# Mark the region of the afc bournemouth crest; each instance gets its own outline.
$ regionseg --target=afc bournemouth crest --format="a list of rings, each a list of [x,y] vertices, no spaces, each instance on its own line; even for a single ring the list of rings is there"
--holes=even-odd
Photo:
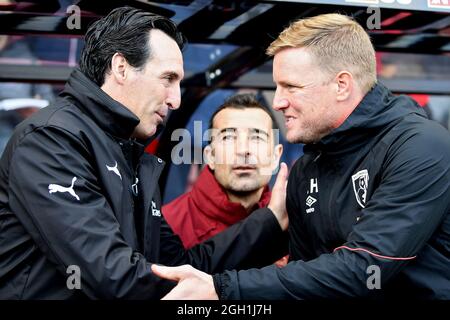
[[[367,191],[368,187],[369,175],[367,169],[365,169],[360,171],[353,175],[352,176],[352,180],[353,188],[357,202],[363,208],[365,208],[365,206],[367,199]]]

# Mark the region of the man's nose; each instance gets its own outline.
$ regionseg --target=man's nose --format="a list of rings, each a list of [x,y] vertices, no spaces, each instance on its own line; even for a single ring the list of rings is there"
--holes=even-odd
[[[289,106],[289,102],[287,98],[285,98],[281,91],[281,89],[277,88],[275,92],[275,95],[273,101],[273,109],[277,111],[280,111],[287,108]]]
[[[248,138],[249,138],[247,134],[239,134],[237,138],[236,144],[235,149],[236,147],[236,152],[238,155],[247,156],[250,154],[249,146],[249,142]]]
[[[166,100],[166,103],[169,109],[174,110],[178,109],[180,107],[181,101],[181,91],[180,86],[177,86],[170,91],[168,96]]]

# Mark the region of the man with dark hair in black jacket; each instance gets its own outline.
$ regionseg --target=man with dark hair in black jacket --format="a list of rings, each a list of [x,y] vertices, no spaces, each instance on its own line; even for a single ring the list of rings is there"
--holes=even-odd
[[[339,14],[327,14],[297,21],[283,31],[267,50],[268,54],[274,56],[273,75],[276,86],[273,109],[283,112],[286,122],[287,138],[290,143],[305,143],[304,154],[295,164],[289,176],[286,202],[290,223],[290,262],[282,269],[269,266],[259,270],[229,271],[211,276],[187,266],[173,267],[152,266],[157,275],[182,282],[165,298],[276,299],[307,299],[353,297],[450,299],[450,135],[441,125],[427,119],[424,111],[408,97],[392,95],[384,86],[376,83],[375,52],[368,36],[361,26],[350,18]]]
[[[161,201],[157,183],[163,166],[163,160],[143,152],[170,109],[175,110],[180,106],[180,82],[183,77],[182,47],[184,42],[174,23],[167,18],[125,6],[114,10],[110,14],[94,23],[88,30],[79,68],[74,69],[60,98],[52,105],[43,109],[17,127],[0,161],[0,299],[32,299],[115,298],[144,299],[161,297],[173,284],[154,275],[151,270],[151,263],[174,265],[188,263],[207,272],[217,272],[225,269],[267,265],[283,255],[283,229],[287,229],[287,216],[284,209],[286,166],[282,167],[269,208],[264,208],[215,237],[186,251],[161,215]]]

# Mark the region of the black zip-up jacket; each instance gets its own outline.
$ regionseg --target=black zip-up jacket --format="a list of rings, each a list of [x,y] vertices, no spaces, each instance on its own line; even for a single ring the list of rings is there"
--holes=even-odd
[[[170,265],[190,264],[207,272],[217,272],[227,269],[269,264],[282,255],[283,233],[274,215],[266,208],[258,210],[247,219],[207,242],[185,251],[179,238],[173,233],[161,214],[161,204],[157,180],[163,167],[163,160],[145,153],[143,144],[129,139],[139,121],[129,110],[109,96],[76,69],[72,74],[59,100],[52,106],[45,108],[18,126],[3,155],[0,164],[0,299],[130,298],[135,299],[159,298],[173,286],[172,282],[160,279],[151,273],[151,263]],[[76,269],[68,266],[77,266],[80,272],[81,290],[74,289]]]
[[[377,85],[363,100],[344,123],[318,143],[305,146],[304,156],[297,161],[290,173],[287,194],[287,205],[289,216],[290,252],[291,262],[283,269],[267,267],[261,270],[235,271],[214,275],[216,289],[222,299],[307,299],[348,297],[393,298],[397,299],[410,298],[450,299],[450,134],[436,122],[426,119],[425,112],[406,96],[393,96],[383,85]]]

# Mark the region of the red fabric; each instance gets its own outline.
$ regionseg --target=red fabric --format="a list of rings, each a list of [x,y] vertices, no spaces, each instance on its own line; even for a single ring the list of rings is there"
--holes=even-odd
[[[429,95],[425,94],[408,94],[411,98],[415,100],[421,107],[424,107],[428,104],[429,100]]]
[[[165,218],[175,233],[179,235],[185,248],[189,248],[211,237],[243,219],[249,215],[241,204],[230,202],[226,194],[216,180],[208,167],[205,167],[200,174],[191,191],[184,194],[162,207],[162,211]],[[271,193],[266,185],[260,200],[254,210],[267,206],[270,200]]]
[[[145,152],[151,154],[155,155],[158,147],[159,141],[158,139],[155,139],[146,147]]]

